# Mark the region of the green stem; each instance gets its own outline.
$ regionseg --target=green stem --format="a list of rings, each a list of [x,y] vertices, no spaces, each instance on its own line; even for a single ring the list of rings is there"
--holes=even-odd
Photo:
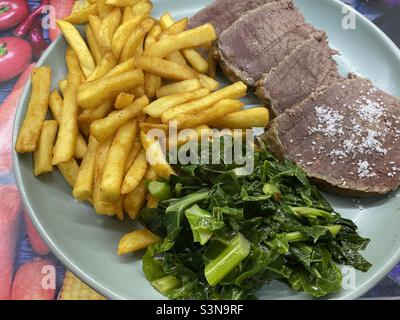
[[[0,57],[6,55],[8,52],[7,48],[7,44],[5,43],[4,43],[0,45]]]
[[[160,201],[163,201],[172,198],[172,194],[169,186],[167,183],[155,181],[151,181],[148,187],[148,189],[151,195],[156,199]]]
[[[301,232],[290,232],[292,233],[287,233],[286,235],[288,242],[297,242],[306,241],[309,239],[306,234],[305,234]],[[332,225],[330,226],[324,226],[322,227],[327,228],[334,237],[338,234],[341,228],[341,226],[339,225]]]
[[[165,277],[151,282],[152,286],[161,293],[164,294],[171,290],[176,288],[179,287],[180,283],[178,279],[176,277],[172,276],[167,276]]]
[[[5,6],[1,7],[0,8],[0,14],[1,14],[5,13],[9,11],[9,7]]]
[[[166,213],[174,211],[184,210],[192,205],[201,201],[205,199],[209,196],[209,192],[207,191],[203,191],[205,192],[194,193],[187,196],[178,200],[177,201],[170,204],[166,210]]]
[[[313,208],[305,207],[291,207],[291,208],[297,216],[298,215],[303,216],[307,218],[313,218],[322,217],[328,219],[332,218],[331,212],[330,214],[329,212],[322,210]]]
[[[216,286],[237,266],[250,254],[251,246],[250,242],[239,233],[239,234],[235,236],[227,247],[223,251],[220,255],[209,263],[205,268],[205,276],[208,282],[212,286]]]
[[[307,241],[308,239],[308,238],[304,233],[300,232],[290,232],[292,233],[287,233],[286,235],[288,242],[292,242]]]

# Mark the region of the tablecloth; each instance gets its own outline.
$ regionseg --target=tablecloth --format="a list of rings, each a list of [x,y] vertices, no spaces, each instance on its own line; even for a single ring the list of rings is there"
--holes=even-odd
[[[57,298],[62,287],[65,274],[65,268],[51,253],[47,253],[44,243],[40,243],[40,240],[31,238],[38,236],[30,234],[30,241],[28,235],[26,221],[27,217],[23,218],[23,211],[19,215],[18,226],[15,230],[16,234],[8,235],[17,239],[15,263],[8,278],[12,279],[16,272],[21,269],[24,265],[33,261],[47,260],[54,264],[56,273],[56,286],[54,292],[47,298],[52,299]],[[345,2],[351,5],[364,14],[370,19],[378,24],[400,46],[400,0],[385,1],[381,0],[347,0]],[[365,295],[362,299],[400,299],[400,263],[377,285]],[[15,190],[15,182],[11,166],[0,172],[0,188],[3,187],[3,190]],[[14,79],[6,82],[0,83],[0,120],[0,126],[3,126],[1,115],[1,108],[5,108],[4,102],[9,95],[18,79]],[[8,198],[4,195],[0,194],[0,217],[6,215],[8,208],[12,208],[12,203],[6,203],[2,206],[1,201]],[[0,146],[5,145],[11,138],[10,134],[4,136],[0,136]],[[37,6],[41,2],[37,0],[29,1],[31,9]],[[5,276],[0,274],[0,299]],[[10,32],[0,32],[0,37],[10,35]],[[10,201],[20,201],[17,196]],[[2,256],[3,252],[0,252],[0,268]],[[1,239],[4,235],[0,234],[1,241],[5,241],[8,239]],[[35,242],[32,246],[31,242]]]

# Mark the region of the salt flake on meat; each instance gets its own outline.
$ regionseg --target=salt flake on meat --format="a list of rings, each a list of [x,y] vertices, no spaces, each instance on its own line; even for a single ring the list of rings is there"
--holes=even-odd
[[[323,106],[315,107],[318,124],[316,127],[310,129],[310,133],[322,133],[323,135],[332,137],[343,134],[342,122],[344,117],[337,111],[329,107]]]

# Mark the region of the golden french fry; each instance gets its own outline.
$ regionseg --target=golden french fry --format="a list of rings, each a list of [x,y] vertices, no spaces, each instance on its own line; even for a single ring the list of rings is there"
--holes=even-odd
[[[121,194],[121,187],[123,182],[126,164],[130,150],[131,150],[134,142],[137,131],[137,119],[132,119],[121,126],[117,131],[115,135],[107,157],[103,172],[100,189],[101,191],[101,199],[105,201],[116,202]]]
[[[173,108],[169,110],[162,115],[162,119],[163,123],[167,123],[178,114],[183,113],[191,113],[200,111],[206,109],[224,99],[233,99],[240,98],[246,95],[247,90],[247,86],[242,82],[240,81],[233,84],[214,92],[208,96]]]
[[[142,86],[135,87],[132,91],[136,98],[142,97],[142,96],[146,95],[144,87],[144,85],[140,85]]]
[[[165,12],[160,18],[160,24],[163,30],[167,30],[170,26],[174,24],[175,21],[174,20],[172,16],[169,12]]]
[[[119,59],[126,43],[132,33],[140,24],[146,17],[147,16],[143,14],[143,15],[136,16],[131,19],[128,21],[120,25],[115,32],[112,39],[112,51],[114,55],[117,59]]]
[[[125,200],[125,196],[120,196],[116,203],[115,204],[115,210],[117,218],[122,221],[124,218],[124,209],[123,205]]]
[[[150,180],[154,181],[158,179],[158,175],[157,174],[152,167],[148,167],[148,169],[146,173],[145,178],[146,180]]]
[[[85,42],[76,28],[71,24],[67,22],[62,20],[58,20],[57,23],[67,42],[72,48],[77,56],[82,70],[86,78],[91,75],[90,74],[94,71],[95,67],[95,63],[93,58]]]
[[[192,130],[188,131],[183,130],[179,132],[175,140],[171,139],[171,137],[170,137],[168,142],[168,146],[171,150],[172,147],[178,147],[189,142],[190,141],[201,139],[203,137],[210,138],[212,135],[212,129],[206,125],[202,125],[197,127]]]
[[[162,18],[164,17],[163,25],[161,26],[164,31],[160,34],[159,39],[160,40],[167,38],[168,36],[177,34],[184,31],[186,28],[188,23],[188,19],[186,18],[179,20],[181,21],[175,22],[169,14],[165,15],[165,13]],[[173,62],[178,63],[176,64],[186,65],[186,61],[182,54],[178,51],[174,51],[166,56],[166,59]],[[156,42],[154,41],[153,45]]]
[[[47,112],[50,93],[51,77],[51,69],[47,67],[41,67],[39,68],[35,68],[32,73],[32,87],[31,94],[25,117],[19,132],[15,147],[16,152],[22,153],[35,152],[43,123]]]
[[[86,124],[90,125],[93,122],[100,119],[104,118],[112,109],[112,100],[109,100],[104,103],[99,106],[100,107],[89,109],[83,110],[83,111],[79,116],[77,121],[81,124]]]
[[[188,18],[184,18],[176,22],[174,20],[173,23],[169,24],[167,28],[165,30],[161,24],[161,26],[163,30],[163,32],[160,36],[160,40],[164,39],[172,35],[176,35],[186,30],[189,20]]]
[[[104,78],[108,78],[119,75],[125,73],[129,71],[133,71],[136,67],[135,60],[134,58],[131,58],[121,63],[116,66],[109,72],[104,76]]]
[[[197,79],[193,79],[191,80],[186,80],[178,82],[177,82],[163,86],[156,91],[157,98],[162,98],[162,97],[171,95],[179,93],[183,93],[193,91],[201,88],[202,86],[199,80]]]
[[[86,153],[81,164],[79,171],[73,190],[73,194],[74,198],[80,201],[85,201],[89,200],[92,195],[93,191],[93,185],[95,169],[96,161],[96,156],[99,144],[96,139],[92,135],[89,138],[88,148]]]
[[[137,0],[106,0],[106,4],[111,6],[122,7],[132,7],[136,2],[137,4]]]
[[[64,96],[67,84],[67,80],[65,78],[64,80],[60,80],[58,83],[59,88],[62,95]]]
[[[196,28],[173,35],[165,39],[161,40],[150,47],[147,54],[152,57],[163,58],[172,52],[183,49],[191,48],[199,46],[205,43],[210,41],[214,41],[217,37],[213,26],[208,23],[203,25]]]
[[[212,93],[213,92],[219,88],[220,84],[220,83],[212,78],[202,74],[200,76],[199,74],[199,79],[202,86],[209,89]]]
[[[89,24],[93,32],[93,35],[102,54],[104,54],[105,53],[101,45],[100,44],[99,30],[101,22],[102,21],[99,16],[91,15],[89,15]]]
[[[145,122],[141,122],[143,123],[140,123],[140,130],[147,134],[150,130],[155,129],[161,130],[168,134],[169,126],[165,124],[153,123]]]
[[[150,14],[153,8],[153,5],[151,1],[147,0],[139,0],[132,6],[132,10],[134,14],[134,15],[149,14]]]
[[[135,231],[131,233],[124,235],[120,241],[118,247],[118,254],[119,256],[130,253],[133,253],[142,249],[144,249],[157,242],[161,239],[157,236],[147,229],[143,229],[141,230]]]
[[[149,73],[145,73],[145,92],[149,99],[153,99],[156,95],[157,90],[161,87],[162,83],[162,78],[156,75],[151,74]]]
[[[71,14],[73,14],[80,11],[85,8],[94,3],[89,3],[89,2],[85,0],[83,1],[76,1],[74,2],[71,10]]]
[[[133,163],[131,167],[126,174],[123,181],[121,191],[122,194],[127,194],[133,191],[139,184],[145,175],[147,168],[146,152],[143,148],[137,156]]]
[[[92,4],[86,7],[85,7],[78,11],[73,13],[69,16],[64,18],[64,21],[66,21],[72,24],[82,24],[87,23],[89,19],[89,15],[97,15],[98,13],[97,4]]]
[[[59,125],[60,127],[56,143],[54,147],[53,166],[68,161],[74,156],[76,148],[78,134],[79,130],[78,125],[78,115],[79,109],[76,98],[79,85],[81,81],[81,76],[76,73],[70,73],[67,79],[68,83],[62,109],[62,113]]]
[[[58,123],[61,121],[62,111],[63,100],[59,93],[57,91],[53,91],[50,95],[49,100],[49,106],[52,114],[54,118]]]
[[[187,65],[186,61],[182,54],[178,51],[175,51],[166,56],[165,59],[169,61],[173,62],[180,65]]]
[[[136,30],[132,32],[132,33],[128,39],[122,51],[120,58],[120,62],[124,62],[133,57],[134,57],[140,45],[144,40],[146,33],[144,29],[140,28]]]
[[[90,82],[99,79],[103,77],[109,72],[117,65],[117,61],[114,56],[111,52],[107,52],[103,57],[99,64],[97,66],[92,74],[87,78],[87,82]]]
[[[241,109],[245,105],[238,100],[224,99],[219,102],[213,106],[209,108],[196,113],[190,114],[184,114],[182,113],[175,116],[172,120],[177,122],[177,126],[179,129],[190,128],[196,127],[201,125],[206,124],[213,120],[224,116],[230,113],[235,112]]]
[[[147,107],[142,111],[154,118],[159,118],[164,113],[170,109],[177,106],[190,101],[198,99],[209,95],[210,91],[205,88],[201,88],[190,92],[177,93],[172,95],[166,96],[156,100]]]
[[[59,123],[61,123],[62,112],[63,100],[57,91],[55,91],[50,95],[49,102],[49,106],[53,116],[55,120]],[[76,148],[74,157],[77,159],[83,159],[84,156],[87,150],[87,147],[86,142],[84,138],[80,132],[78,132],[78,134]]]
[[[82,79],[85,79],[85,77],[80,66],[80,64],[77,56],[74,51],[71,47],[67,47],[65,56],[67,68],[69,73],[76,73],[80,75]]]
[[[137,48],[134,55],[135,57],[140,56],[142,56],[144,52],[144,42],[145,38],[141,38],[141,40],[138,46],[137,47]]]
[[[77,178],[79,170],[79,166],[77,162],[74,158],[73,158],[68,161],[63,163],[58,164],[57,167],[64,178],[71,187],[73,187]]]
[[[267,108],[263,107],[251,108],[253,109],[244,110],[228,114],[220,118],[215,119],[209,122],[210,126],[218,128],[239,129],[250,129],[256,127],[260,127],[264,128],[268,125],[269,117],[269,112]]]
[[[146,56],[142,56],[137,59],[136,63],[137,67],[142,69],[148,72],[170,80],[187,80],[197,78],[197,72],[185,65],[180,65],[170,61],[158,58],[150,57]]]
[[[112,44],[112,40],[114,33],[120,24],[122,20],[122,16],[121,11],[119,8],[115,8],[106,16],[105,16],[101,23],[99,27],[99,36],[100,44],[103,48],[105,50],[111,50]]]
[[[164,39],[171,35],[175,35],[180,33],[186,30],[188,22],[187,18],[182,19],[176,23],[171,15],[167,12],[160,18],[160,22],[161,26],[164,31],[160,36],[160,40]],[[182,65],[186,65],[186,60],[184,56],[178,50],[167,55],[166,58],[168,60]],[[196,54],[191,52],[194,49],[186,49],[189,51],[187,55],[191,59]],[[198,66],[199,62],[195,65]]]
[[[124,220],[124,216],[125,212],[124,207],[125,196],[120,196],[115,204],[115,214],[120,221]]]
[[[128,91],[132,89],[136,86],[140,85],[144,83],[144,74],[140,69],[136,69],[119,75],[106,78],[99,79],[91,83],[89,87],[79,91],[77,98],[79,106],[84,109],[88,109],[96,107],[110,99],[115,98],[119,93],[124,91]]]
[[[144,207],[146,199],[146,196],[147,190],[145,185],[143,181],[131,194],[123,196],[125,197],[124,204],[124,208],[128,214],[130,218],[130,219],[135,220],[140,212],[140,210]]]
[[[155,22],[154,21],[153,19],[145,19],[140,25],[140,27],[132,32],[127,41],[123,49],[121,54],[120,61],[122,62],[126,61],[136,55],[138,49],[142,44],[146,35],[153,26]]]
[[[97,41],[91,26],[88,23],[85,28],[85,33],[89,49],[91,53],[96,65],[100,64],[103,55],[102,50],[97,42]]]
[[[136,16],[134,14],[131,7],[125,7],[123,10],[122,20],[122,24],[126,23],[127,22]]]
[[[186,28],[188,23],[188,19],[186,18],[185,18],[171,25],[167,30],[163,31],[163,33],[159,35],[158,39],[160,40],[168,38],[170,35],[174,35],[184,31]],[[183,55],[182,55],[180,51],[175,51],[170,53],[165,57],[165,59],[174,62],[181,65],[185,65],[187,64],[185,59]],[[153,45],[156,41],[153,42],[153,44],[149,43],[148,44],[150,48],[150,44]]]
[[[213,79],[217,78],[216,77],[217,62],[213,52],[213,49],[209,49],[208,56],[208,63],[209,67],[208,72],[208,76],[212,78]]]
[[[93,186],[92,202],[94,207],[97,214],[112,216],[116,214],[117,209],[116,207],[116,203],[112,203],[105,201],[101,200],[101,189],[100,191],[101,181],[105,164],[112,142],[112,138],[100,143],[97,150],[96,157],[96,162]]]
[[[175,175],[175,173],[171,166],[168,163],[165,156],[159,141],[152,139],[146,134],[143,132],[141,132],[140,137],[143,146],[146,151],[147,160],[150,165],[157,174],[159,176],[163,178],[168,179],[171,175]]]
[[[91,126],[91,134],[99,141],[104,141],[111,137],[122,125],[131,119],[135,117],[148,105],[149,101],[147,97],[143,95],[143,97],[136,99],[132,104],[121,110],[114,111],[107,116],[106,118],[94,121]]]
[[[39,140],[37,146],[37,148],[34,153],[34,172],[35,176],[37,176],[49,173],[53,171],[52,159],[53,153],[53,147],[57,132],[58,128],[58,123],[54,120],[46,120],[43,124]]]
[[[110,13],[111,13],[114,7],[106,4],[106,0],[97,0],[98,10],[99,16],[102,20],[103,19]]]
[[[146,50],[148,50],[156,41],[157,37],[161,34],[162,30],[161,26],[158,24],[154,24],[150,30],[149,29],[148,34],[145,41],[144,48]]]
[[[121,109],[122,109],[131,104],[134,100],[135,96],[132,94],[121,92],[117,97],[114,103],[114,108],[118,110]]]
[[[136,141],[133,145],[133,146],[128,156],[124,173],[126,176],[126,174],[131,167],[142,147],[141,143],[138,141]]]
[[[207,72],[209,67],[208,62],[202,57],[200,53],[199,53],[194,49],[183,49],[182,52],[185,58],[191,67],[195,70],[203,74]]]
[[[140,182],[140,183],[135,189],[135,190],[125,196],[124,204],[124,208],[127,213],[128,213],[129,217],[133,220],[136,218],[140,211],[144,206],[146,194],[147,191],[144,179]]]

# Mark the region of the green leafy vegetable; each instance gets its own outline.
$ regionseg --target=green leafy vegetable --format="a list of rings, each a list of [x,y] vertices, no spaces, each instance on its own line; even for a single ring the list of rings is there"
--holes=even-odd
[[[330,205],[310,182],[302,170],[289,161],[278,162],[269,152],[263,150],[254,152],[254,172],[244,173],[243,166],[235,164],[203,164],[200,159],[194,164],[177,166],[178,175],[170,178],[169,182],[150,182],[149,187],[151,194],[161,201],[156,209],[144,208],[140,214],[140,222],[163,240],[148,249],[143,259],[143,270],[147,278],[157,290],[171,299],[254,299],[258,289],[275,279],[284,282],[297,291],[303,291],[317,298],[341,289],[342,275],[337,264],[346,264],[362,271],[368,271],[371,265],[359,253],[367,247],[369,240],[358,235],[356,226],[352,221],[342,218]],[[226,151],[221,143],[221,150]]]
[[[213,236],[215,230],[220,229],[224,227],[224,223],[220,219],[213,217],[210,213],[205,210],[201,209],[198,205],[194,205],[194,206],[190,208],[185,211],[185,215],[189,223],[193,233],[193,237],[195,242],[199,242],[202,246],[209,241],[208,240]]]

